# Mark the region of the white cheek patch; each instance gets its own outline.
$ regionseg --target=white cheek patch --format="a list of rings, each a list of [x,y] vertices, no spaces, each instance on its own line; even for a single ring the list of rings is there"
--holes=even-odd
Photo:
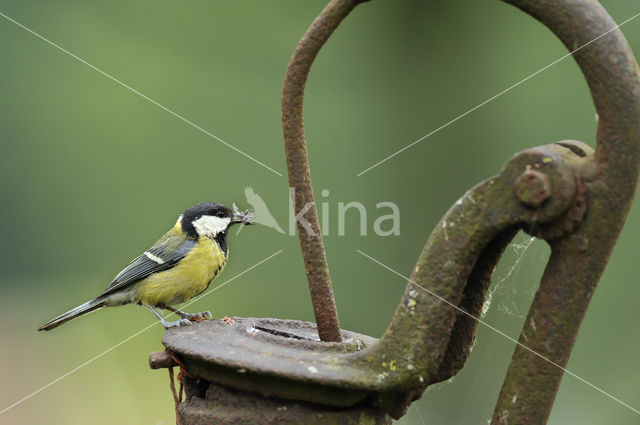
[[[201,235],[212,237],[216,236],[219,233],[225,231],[228,227],[231,221],[229,217],[222,218],[214,216],[203,216],[192,222],[198,234]]]

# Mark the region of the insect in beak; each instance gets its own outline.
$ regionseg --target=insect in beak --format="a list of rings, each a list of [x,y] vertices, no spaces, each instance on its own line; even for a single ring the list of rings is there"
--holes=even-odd
[[[250,209],[244,212],[240,211],[234,202],[232,206],[234,215],[232,221],[232,222],[237,223],[241,223],[245,225],[250,225],[253,220],[255,216],[255,212]]]

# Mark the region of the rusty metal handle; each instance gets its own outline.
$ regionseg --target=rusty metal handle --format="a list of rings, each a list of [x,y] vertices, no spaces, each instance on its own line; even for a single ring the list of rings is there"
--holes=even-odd
[[[555,363],[554,365],[520,346],[516,348],[493,415],[492,424],[503,424],[506,417],[510,423],[543,424],[547,422],[564,370],[567,363],[581,323],[595,289],[628,214],[634,196],[640,163],[640,82],[638,65],[625,38],[612,19],[598,2],[585,0],[505,0],[526,12],[549,27],[571,52],[580,48],[574,55],[589,85],[599,118],[594,166],[596,174],[587,186],[589,212],[580,227],[570,237],[551,242],[552,255],[546,268],[520,337],[520,342]]]
[[[317,210],[312,188],[303,118],[303,104],[306,81],[315,57],[333,32],[347,15],[360,3],[367,0],[332,0],[313,22],[298,44],[287,68],[282,97],[282,122],[289,181],[289,186],[294,189],[294,208],[296,216],[300,213],[306,222],[297,221],[297,227],[319,335],[321,340],[329,342],[341,341],[340,328],[327,261],[318,219]]]

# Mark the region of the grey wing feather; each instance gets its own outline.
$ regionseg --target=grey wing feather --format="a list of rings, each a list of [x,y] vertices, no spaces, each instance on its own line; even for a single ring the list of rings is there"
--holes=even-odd
[[[167,238],[163,238],[150,249],[141,255],[137,257],[124,269],[117,275],[107,288],[101,295],[106,295],[114,292],[122,288],[145,278],[152,274],[172,268],[174,266],[188,254],[196,243],[196,241],[182,237],[174,236]],[[149,253],[154,259],[149,258],[145,253]]]

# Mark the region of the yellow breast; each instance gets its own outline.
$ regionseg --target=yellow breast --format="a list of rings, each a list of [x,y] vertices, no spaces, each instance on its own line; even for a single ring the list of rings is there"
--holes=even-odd
[[[138,300],[144,305],[165,305],[169,306],[182,303],[205,291],[210,283],[226,266],[227,258],[216,242],[206,237],[201,237],[198,243],[180,263],[172,268],[149,276],[136,284]]]

